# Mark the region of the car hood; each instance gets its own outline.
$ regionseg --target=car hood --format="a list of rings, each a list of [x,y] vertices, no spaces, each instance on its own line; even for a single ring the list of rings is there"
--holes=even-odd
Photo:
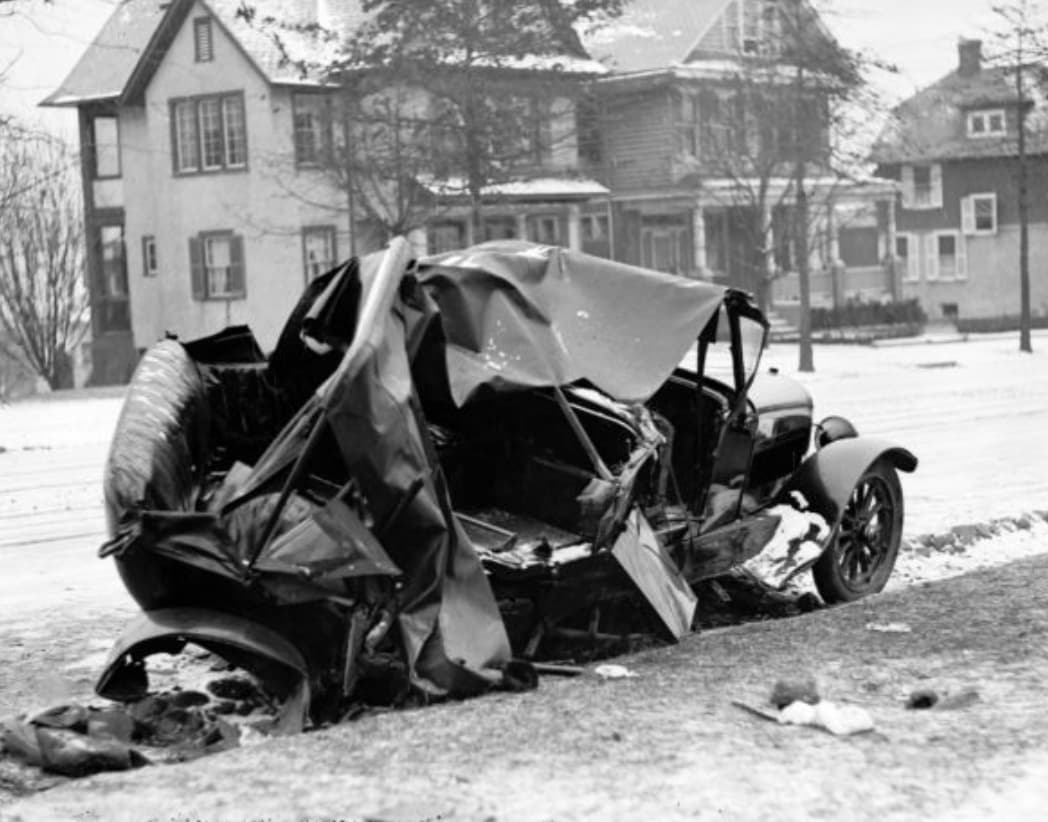
[[[556,247],[501,240],[423,260],[418,269],[419,281],[437,304],[446,341],[446,363],[452,398],[461,406],[482,384],[501,389],[564,385],[584,379],[617,400],[644,402],[665,382],[724,300],[727,289],[709,283],[667,275]]]

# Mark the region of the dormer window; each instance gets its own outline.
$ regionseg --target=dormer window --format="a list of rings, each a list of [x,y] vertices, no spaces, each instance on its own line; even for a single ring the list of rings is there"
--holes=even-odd
[[[972,111],[967,114],[967,135],[972,138],[998,137],[1006,135],[1006,121],[1004,109],[989,109],[985,110]]]
[[[780,53],[782,30],[778,0],[745,0],[737,5],[740,17],[739,24],[742,33],[740,46],[743,54],[773,56]]]

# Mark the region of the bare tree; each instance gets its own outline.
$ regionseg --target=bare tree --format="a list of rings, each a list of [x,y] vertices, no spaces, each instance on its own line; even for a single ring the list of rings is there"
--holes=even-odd
[[[0,351],[22,363],[45,380],[52,389],[72,386],[72,353],[87,332],[89,304],[83,280],[84,257],[81,209],[76,174],[78,159],[62,141],[44,136],[18,137],[9,132],[0,143]]]
[[[530,167],[541,166],[557,138],[550,131],[552,99],[578,94],[576,84],[597,66],[589,61],[573,27],[578,23],[599,17],[607,21],[622,12],[623,0],[421,0],[407,4],[398,0],[365,0],[363,5],[370,18],[356,33],[340,69],[352,74],[364,67],[371,76],[423,92],[428,104],[426,146],[429,174],[440,184],[435,188],[439,197],[462,196],[469,202],[474,233],[480,232],[482,204],[494,187]],[[395,135],[398,129],[384,128],[374,132]]]
[[[358,216],[384,237],[421,228],[456,202],[468,201],[475,234],[480,231],[482,202],[491,203],[499,184],[542,167],[558,147],[571,141],[573,134],[562,126],[570,110],[555,110],[557,101],[581,94],[581,80],[600,66],[589,60],[572,26],[577,22],[600,17],[602,23],[620,13],[623,0],[418,0],[409,4],[394,0],[364,0],[364,22],[345,35],[314,23],[298,23],[259,14],[251,0],[242,0],[237,14],[270,37],[288,62],[306,76],[328,80],[323,112],[303,112],[303,117],[324,117],[324,145],[309,148],[309,165],[324,172],[331,188],[312,189],[293,180],[277,157],[272,172],[289,194],[318,207],[347,214],[352,244],[358,232]],[[289,43],[304,34],[327,46],[342,39],[338,58],[301,56]]]
[[[719,94],[708,88],[697,99],[698,117],[703,133],[696,136],[702,150],[696,166],[700,173],[729,181],[723,196],[726,205],[740,207],[746,217],[741,225],[754,252],[743,264],[762,305],[766,305],[777,256],[789,257],[799,277],[800,371],[814,371],[810,313],[810,258],[817,243],[822,243],[837,190],[851,185],[856,168],[855,155],[844,135],[849,105],[865,87],[863,70],[871,61],[840,46],[825,28],[809,1],[786,0],[766,10],[754,3],[755,20],[748,22],[736,70]]]
[[[1033,85],[1043,85],[1043,67],[1034,61],[1045,58],[1048,28],[1035,0],[1011,0],[992,8],[1001,26],[995,37],[998,50],[995,61],[1012,73],[1017,111],[1017,137],[1016,141],[1017,163],[1016,177],[1017,189],[1017,209],[1019,220],[1019,283],[1020,287],[1019,348],[1021,352],[1032,352],[1030,267],[1029,259],[1030,166],[1028,149],[1030,140],[1028,117],[1034,100]]]

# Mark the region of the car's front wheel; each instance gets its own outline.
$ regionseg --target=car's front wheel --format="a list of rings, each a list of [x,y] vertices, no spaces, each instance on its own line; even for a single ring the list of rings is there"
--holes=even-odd
[[[854,486],[831,544],[812,568],[817,591],[827,603],[849,602],[882,590],[893,570],[901,542],[903,523],[903,496],[897,472],[886,460],[880,460],[867,469]]]

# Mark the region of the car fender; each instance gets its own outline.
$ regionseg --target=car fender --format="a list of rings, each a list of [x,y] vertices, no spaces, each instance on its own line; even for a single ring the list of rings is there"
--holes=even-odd
[[[883,439],[864,437],[853,437],[830,442],[810,456],[800,465],[777,495],[775,501],[796,505],[800,502],[796,495],[797,491],[803,496],[808,508],[824,517],[831,528],[831,534],[835,531],[847,501],[856,483],[865,471],[877,461],[885,459],[900,471],[913,472],[919,464],[916,456],[907,449]]]
[[[227,613],[197,608],[171,608],[143,612],[128,626],[111,651],[95,687],[96,693],[103,697],[121,701],[141,697],[133,692],[148,685],[148,679],[142,679],[141,660],[155,653],[179,653],[186,643],[192,642],[255,674],[283,702],[273,731],[280,734],[300,732],[304,726],[311,699],[309,673],[306,661],[298,649],[284,637],[259,623]]]

